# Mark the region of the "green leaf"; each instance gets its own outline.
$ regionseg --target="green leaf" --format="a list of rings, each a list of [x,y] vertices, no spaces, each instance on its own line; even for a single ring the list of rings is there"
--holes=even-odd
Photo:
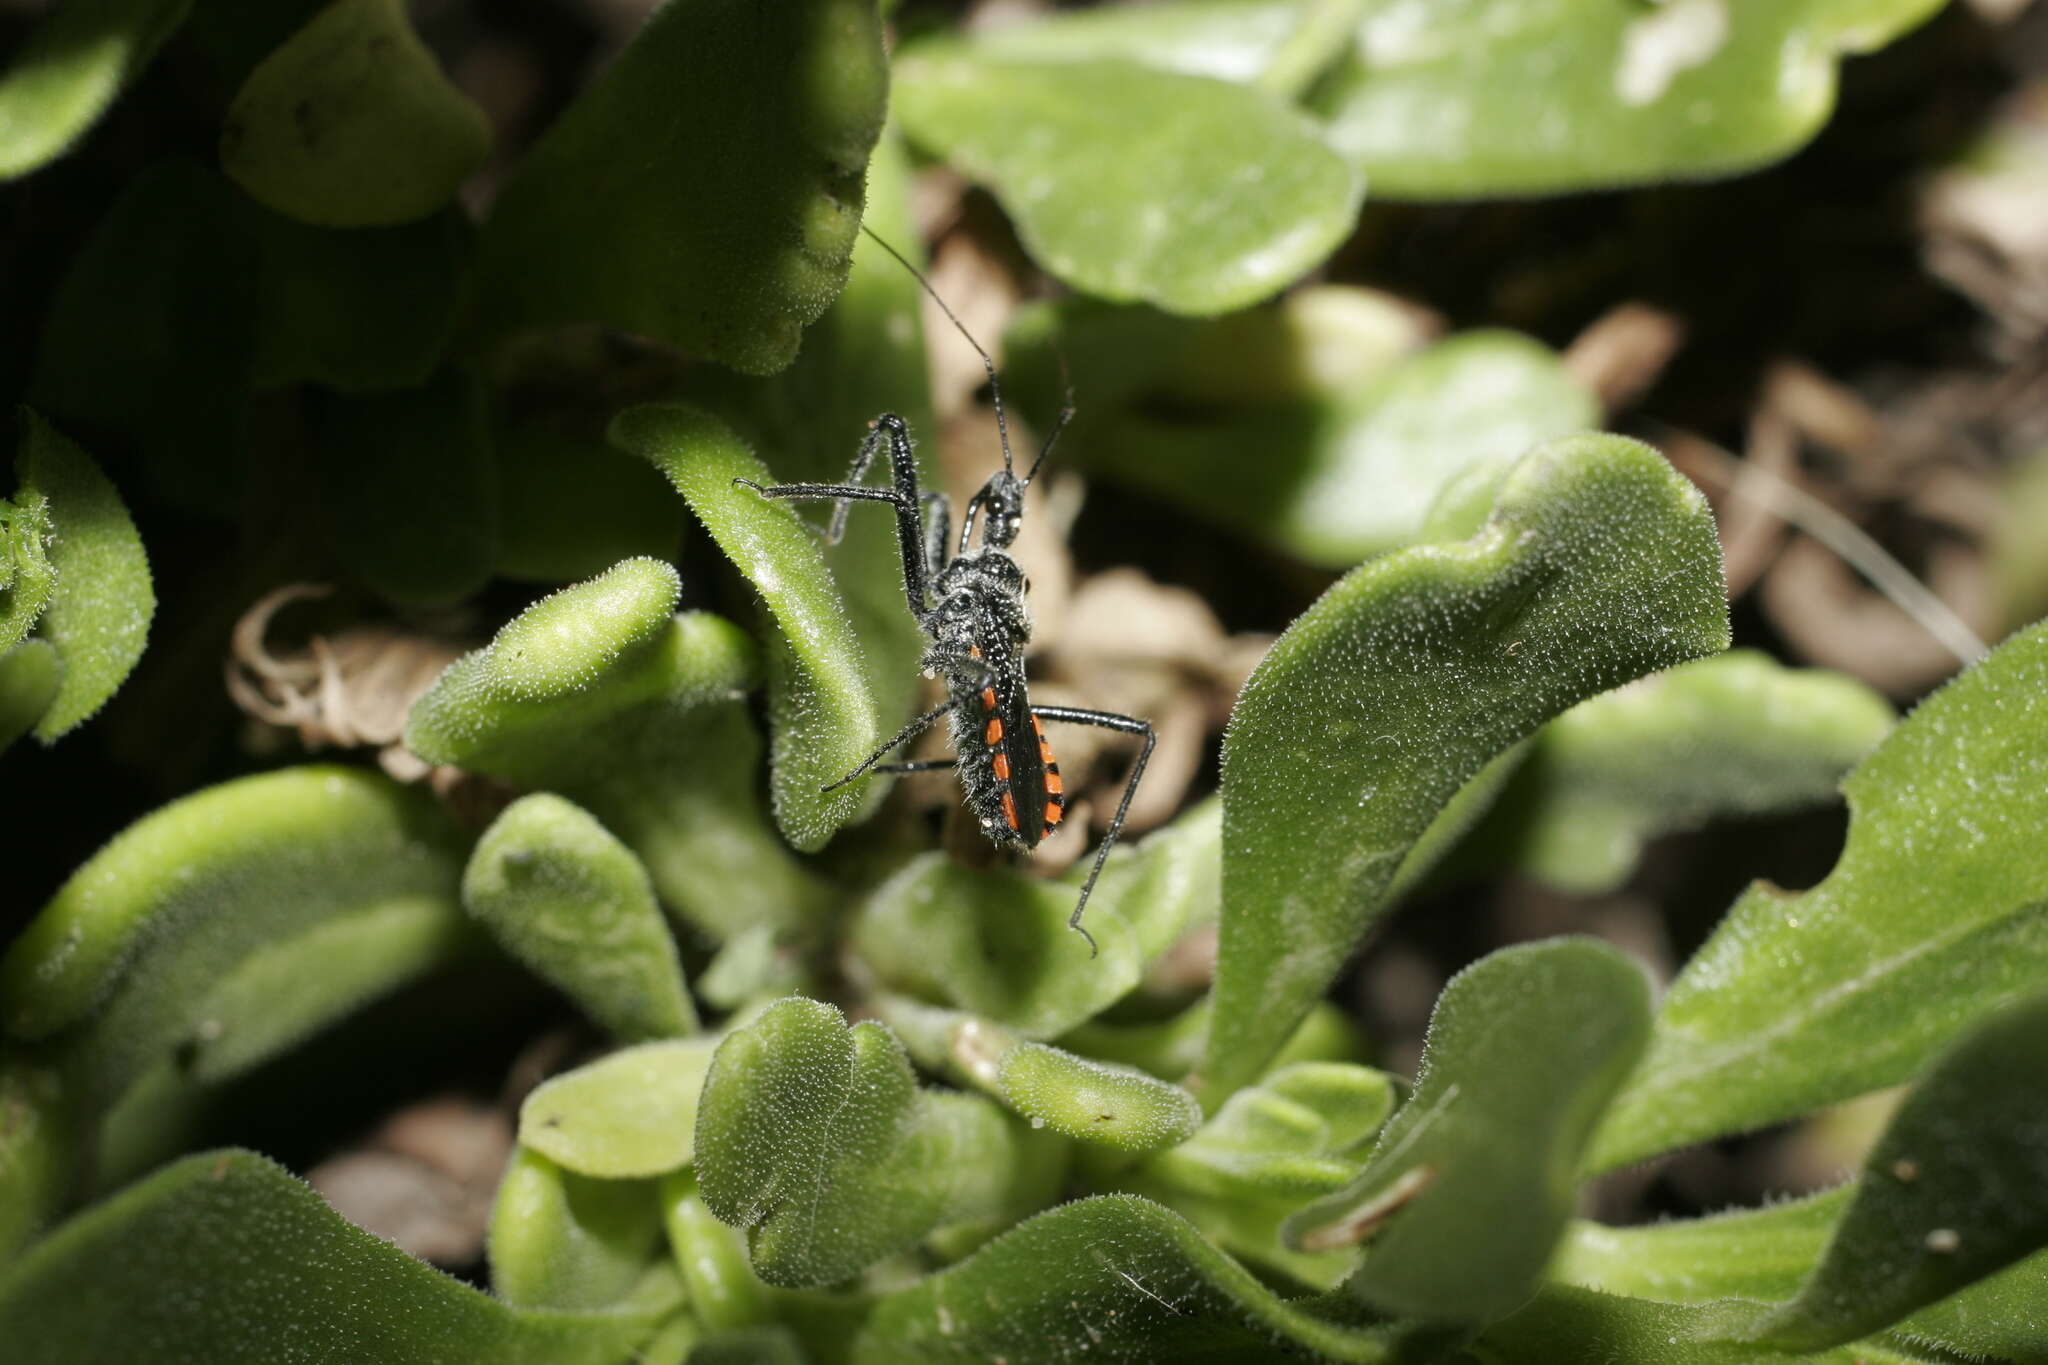
[[[1204,315],[1230,311],[1271,296],[1317,265],[1351,232],[1365,187],[1361,178],[1326,146],[1313,122],[1275,96],[1224,81],[1154,69],[1123,60],[1041,61],[1009,59],[994,39],[985,46],[934,41],[905,48],[895,67],[895,108],[909,137],[997,194],[1034,261],[1070,285],[1110,300],[1150,302],[1171,312]]]
[[[310,381],[347,393],[419,387],[431,380],[451,339],[458,302],[472,251],[472,231],[460,211],[451,210],[405,226],[343,230],[308,226],[244,199],[239,216],[254,247],[260,276],[251,384],[261,390]]]
[[[73,0],[46,13],[31,36],[17,49],[4,79],[0,79],[0,182],[26,175],[64,153],[101,115],[183,21],[191,7],[190,0]]]
[[[22,487],[11,500],[0,500],[0,651],[11,650],[26,638],[48,605],[55,586],[55,573],[49,558],[49,543],[52,533],[47,497],[36,488]],[[50,673],[51,687],[56,686],[57,674]]]
[[[478,946],[470,925],[451,913],[447,897],[398,897],[340,914],[290,936],[254,945],[244,958],[203,989],[188,1013],[198,1023],[177,1054],[181,1074],[204,1084],[232,1078],[350,1013],[358,1006]]]
[[[996,1065],[995,1089],[1011,1108],[1038,1126],[1072,1137],[1132,1152],[1146,1152],[1176,1145],[1194,1133],[1201,1120],[1200,1108],[1189,1093],[1132,1068],[1088,1060],[1043,1044],[1021,1043],[1004,1051]]]
[[[854,245],[845,288],[829,311],[805,332],[802,350],[790,367],[768,380],[750,379],[699,366],[682,394],[730,418],[751,446],[764,453],[782,482],[843,482],[870,422],[886,411],[902,417],[919,438],[934,435],[921,321],[922,292],[916,278],[875,241],[863,236]],[[928,641],[907,607],[896,522],[883,506],[865,505],[853,510],[840,543],[822,548],[863,649],[869,689],[877,699],[884,727],[891,733],[920,709],[919,660]],[[920,236],[909,211],[911,167],[900,136],[891,125],[877,143],[868,169],[864,225],[914,262]],[[940,487],[933,455],[938,441],[922,438],[913,446],[924,488]],[[821,523],[820,504],[806,504],[797,511],[815,524]]]
[[[446,814],[425,795],[361,770],[311,765],[242,779],[176,801],[128,828],[73,874],[0,960],[0,993],[8,1032],[19,1038],[57,1040],[85,1102],[103,1107],[154,1063],[188,1048],[230,1048],[245,1064],[275,1053],[322,1021],[297,1010],[248,1018],[246,1039],[211,1013],[211,996],[239,965],[287,940],[349,915],[408,904],[428,918],[461,920],[456,894],[463,840]],[[307,962],[300,986],[322,1001],[328,1018],[360,1002],[361,993],[338,999],[316,973],[327,969],[365,991],[389,989],[394,979],[366,980],[343,966]],[[393,927],[413,943],[410,915]]]
[[[1498,951],[1455,976],[1435,1006],[1413,1095],[1381,1133],[1372,1157],[1352,1184],[1303,1208],[1283,1229],[1292,1246],[1311,1252],[1373,1239],[1368,1258],[1344,1288],[1378,1313],[1438,1321],[1483,1323],[1511,1313],[1532,1294],[1575,1205],[1575,1162],[1603,1106],[1641,1052],[1649,1026],[1648,984],[1642,970],[1620,952],[1594,940],[1560,939]]]
[[[546,133],[499,196],[481,242],[479,324],[488,333],[547,322],[597,322],[664,341],[750,374],[773,374],[795,357],[804,327],[822,315],[845,282],[848,256],[859,225],[865,165],[883,124],[888,73],[874,0],[789,0],[766,8],[747,0],[692,0],[658,9],[627,49]]]
[[[1843,1343],[1890,1324],[2048,1244],[2048,1094],[2040,1083],[2048,1073],[2048,995],[1996,1014],[1937,1062],[1909,1095],[1865,1165],[1861,1182],[1818,1267],[1795,1299],[1758,1326],[1754,1338],[1781,1349],[1814,1349]]]
[[[1239,697],[1225,745],[1222,915],[1213,1022],[1201,1092],[1217,1101],[1252,1078],[1324,990],[1362,934],[1387,910],[1405,859],[1458,791],[1498,755],[1573,703],[1636,676],[1723,648],[1729,638],[1718,543],[1703,499],[1651,449],[1620,437],[1585,435],[1548,442],[1526,458],[1504,484],[1491,521],[1468,542],[1412,548],[1368,563],[1339,582],[1278,640]]]
[[[1512,862],[1559,890],[1585,895],[1612,891],[1628,877],[1646,840],[1729,816],[1758,816],[1830,801],[1843,774],[1888,734],[1896,717],[1882,696],[1854,679],[1824,670],[1788,670],[1758,651],[1740,650],[1669,670],[1576,706],[1546,726],[1465,852]]]
[[[448,606],[474,595],[490,577],[498,556],[496,467],[488,450],[482,391],[468,376],[450,371],[425,388],[373,395],[331,396],[309,405],[326,512],[340,561],[368,587],[402,606]]]
[[[1095,954],[1067,925],[1078,893],[1074,880],[1047,882],[1000,870],[974,871],[937,852],[914,859],[872,894],[860,910],[851,939],[864,964],[895,989],[923,999],[934,999],[1000,1024],[1026,1038],[1046,1040],[1081,1025],[1137,986],[1146,964],[1173,944],[1187,927],[1217,914],[1221,813],[1214,801],[1193,809],[1135,847],[1115,850],[1089,903],[1087,924],[1100,950]]]
[[[1310,106],[1328,120],[1329,141],[1365,172],[1378,194],[1401,198],[1461,198],[1565,191],[1738,171],[1780,159],[1811,139],[1833,110],[1839,56],[1877,48],[1935,12],[1942,0],[1671,0],[1655,7],[1625,0],[1445,0],[1425,6],[1370,4],[1356,32],[1354,52],[1315,90]]]
[[[1856,1188],[1852,1184],[1799,1200],[1709,1217],[1622,1228],[1575,1221],[1548,1273],[1560,1281],[1610,1293],[1677,1303],[1705,1303],[1727,1297],[1774,1301],[1792,1297],[1819,1260]],[[1967,1356],[2023,1360],[2040,1355],[2044,1340],[2038,1322],[2038,1305],[2048,1301],[2048,1252],[2042,1252],[1914,1313],[1896,1325],[1895,1336]]]
[[[1419,539],[1425,513],[1439,489],[1471,467],[1516,459],[1539,440],[1582,429],[1597,417],[1596,403],[1550,350],[1518,333],[1490,329],[1465,332],[1413,354],[1400,353],[1415,325],[1362,291],[1328,289],[1292,294],[1276,305],[1197,322],[1082,300],[1025,314],[1010,332],[1016,391],[1034,411],[1050,411],[1062,400],[1061,359],[1084,379],[1086,400],[1059,457],[1142,487],[1311,562],[1338,568]]]
[[[554,790],[590,812],[641,859],[665,904],[693,925],[722,939],[761,925],[793,929],[823,907],[826,890],[773,832],[756,792],[760,750],[742,695],[759,674],[752,643],[732,625],[702,612],[671,617],[681,586],[670,565],[641,558],[544,599],[503,628],[490,646],[459,659],[412,708],[405,745],[428,762],[456,765],[525,787]]]
[[[2038,835],[2048,817],[2048,747],[2040,741],[2048,703],[2048,625],[2016,635],[1920,705],[1843,782],[1852,818],[1837,867],[1821,885],[1795,896],[1761,883],[1747,891],[1673,984],[1662,1005],[1649,1052],[1604,1123],[1590,1160],[1601,1170],[1713,1136],[1751,1129],[1906,1079],[1961,1031],[2036,990],[2048,969],[2048,846]]]
[[[9,1341],[12,1365],[118,1365],[136,1360],[140,1341],[154,1365],[274,1365],[285,1343],[345,1343],[349,1361],[365,1365],[412,1365],[427,1358],[445,1365],[615,1365],[652,1329],[667,1305],[583,1314],[515,1310],[456,1281],[342,1219],[304,1184],[252,1152],[200,1153],[168,1166],[60,1228],[0,1273],[0,1340]]]
[[[769,1302],[778,1293],[760,1282],[749,1262],[743,1233],[720,1222],[703,1203],[694,1171],[681,1168],[660,1181],[665,1230],[693,1313],[711,1331],[722,1331],[768,1322],[774,1314]]]
[[[871,1020],[848,1029],[837,1009],[793,997],[769,1007],[754,1022],[730,1033],[717,1051],[699,1104],[696,1163],[705,1203],[723,1222],[752,1230],[751,1262],[764,1281],[785,1286],[832,1284],[915,1242],[939,1225],[997,1212],[1016,1156],[1016,1131],[987,1100],[919,1092],[901,1046],[884,1026]]]
[[[549,1079],[530,1093],[520,1108],[520,1144],[579,1174],[612,1179],[657,1176],[676,1170],[692,1162],[699,1096],[716,1044],[709,1038],[647,1043],[618,1051],[595,1062]]]
[[[253,69],[227,111],[220,135],[220,161],[225,173],[266,206],[310,224],[347,228],[386,226],[425,218],[449,203],[462,180],[481,165],[489,150],[490,131],[482,112],[449,83],[408,22],[402,0],[334,0]]]
[[[535,1151],[517,1148],[499,1186],[488,1232],[492,1287],[498,1298],[517,1307],[575,1310],[606,1308],[626,1297],[651,1262],[660,1237],[660,1211],[650,1182],[596,1179],[565,1170]]]
[[[49,1217],[63,1204],[71,1184],[79,1144],[67,1112],[61,1077],[10,1049],[0,1055],[0,1263],[10,1259],[40,1231]]]
[[[724,552],[759,591],[777,629],[768,651],[773,810],[786,839],[799,850],[815,851],[860,810],[866,796],[860,783],[821,793],[868,757],[879,737],[875,702],[866,685],[864,653],[816,538],[790,508],[733,482],[742,477],[763,485],[774,480],[717,416],[681,404],[659,404],[632,408],[615,419],[610,435],[615,444],[651,462],[669,479]]]
[[[26,411],[17,467],[22,484],[45,500],[49,529],[46,551],[53,584],[40,626],[63,664],[56,695],[36,725],[36,736],[47,745],[95,715],[126,679],[141,656],[157,601],[142,544],[118,493],[86,453],[34,413]]]
[[[0,751],[30,730],[47,710],[57,694],[63,666],[52,646],[44,640],[27,640],[0,655]]]
[[[1764,1351],[1741,1338],[1766,1311],[1763,1305],[1731,1300],[1706,1304],[1663,1303],[1549,1285],[1529,1306],[1491,1328],[1471,1347],[1470,1356],[1486,1365],[1552,1365],[1561,1360],[1596,1360],[1611,1365],[1755,1365],[1764,1360],[1789,1365],[1933,1365],[1944,1358],[1871,1342],[1820,1353],[1791,1356]]]
[[[646,870],[632,853],[586,811],[551,793],[534,793],[510,805],[481,837],[463,876],[463,904],[506,951],[570,996],[584,1012],[621,1040],[630,1042],[695,1032],[698,1025],[674,941],[665,924]]]
[[[855,1365],[896,1365],[900,1362],[1024,1361],[1085,1355],[1092,1359],[1139,1361],[1195,1359],[1246,1363],[1273,1360],[1277,1343],[1317,1358],[1375,1363],[1393,1358],[1382,1337],[1330,1324],[1280,1299],[1249,1272],[1221,1253],[1184,1219],[1152,1202],[1126,1194],[1083,1199],[1034,1217],[961,1263],[881,1300],[853,1345]]]
[[[1363,1150],[1394,1108],[1395,1084],[1385,1073],[1345,1063],[1301,1062],[1274,1069],[1258,1085],[1236,1092],[1195,1136],[1173,1149],[1159,1153],[1120,1182],[1126,1188],[1174,1208],[1225,1249],[1256,1266],[1321,1289],[1332,1289],[1349,1275],[1359,1259],[1355,1248],[1303,1254],[1284,1244],[1280,1225],[1307,1199],[1335,1192],[1357,1175],[1366,1156]]]

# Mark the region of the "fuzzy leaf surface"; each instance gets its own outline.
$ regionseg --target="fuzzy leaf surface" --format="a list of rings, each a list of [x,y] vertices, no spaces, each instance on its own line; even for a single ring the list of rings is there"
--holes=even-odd
[[[52,646],[47,641],[31,639],[21,642],[0,656],[0,751],[33,728],[55,698],[61,678],[62,664]]]
[[[1730,1297],[1773,1302],[1792,1298],[1820,1260],[1857,1187],[1851,1184],[1803,1199],[1708,1217],[1632,1227],[1611,1227],[1575,1220],[1547,1273],[1561,1282],[1614,1294],[1673,1303],[1705,1303]],[[2048,1252],[2040,1252],[1917,1311],[1894,1325],[1892,1335],[1966,1356],[2028,1361],[2048,1352]]]
[[[482,111],[449,82],[410,24],[402,0],[333,0],[253,69],[226,112],[220,136],[221,169],[260,202],[302,222],[338,228],[383,227],[425,218],[448,204],[462,180],[481,165],[489,151],[490,129]]]
[[[884,120],[888,74],[874,0],[794,0],[763,7],[752,0],[695,0],[658,9],[627,48],[543,136],[499,197],[481,240],[481,324],[488,333],[544,323],[594,322],[657,339],[751,374],[774,374],[795,357],[804,328],[821,316],[843,287],[863,201],[863,172]]]
[[[649,876],[636,857],[590,814],[552,793],[533,793],[508,807],[478,841],[462,880],[463,905],[508,952],[570,996],[587,1015],[626,1042],[695,1032],[698,1024],[674,941],[662,916]]]
[[[1308,105],[1327,120],[1327,138],[1369,176],[1377,194],[1408,200],[1565,191],[1734,172],[1783,158],[1811,138],[1833,112],[1840,57],[1878,48],[1938,10],[1942,0],[1676,0],[1650,7],[1627,0],[1379,0],[1364,7],[1351,52],[1314,90]]]
[[[1062,399],[1061,358],[1088,381],[1088,402],[1060,447],[1061,458],[1145,489],[1310,562],[1338,569],[1422,538],[1424,515],[1440,488],[1469,468],[1518,458],[1539,441],[1583,429],[1598,417],[1595,402],[1548,348],[1518,332],[1476,328],[1408,353],[1414,323],[1361,291],[1299,291],[1277,304],[1216,319],[1190,320],[1083,299],[1024,313],[1010,331],[1019,396],[1036,412],[1051,412]]]
[[[1819,1265],[1795,1299],[1758,1327],[1757,1339],[1784,1349],[1812,1349],[1840,1344],[1887,1325],[2048,1245],[2048,1088],[2048,996],[2041,995],[1996,1015],[1934,1063],[1903,1104],[1865,1165],[1859,1185]]]
[[[852,940],[863,961],[895,989],[987,1018],[1029,1039],[1049,1039],[1084,1023],[1137,985],[1146,965],[1192,925],[1214,917],[1218,905],[1221,811],[1210,801],[1186,813],[1136,846],[1114,850],[1087,909],[1087,924],[1100,949],[1091,960],[1087,942],[1067,926],[1078,892],[1074,879],[1048,882],[1000,870],[976,871],[937,853],[916,858],[874,892],[859,913]]]
[[[57,1040],[82,1098],[94,1105],[109,1103],[150,1067],[184,1049],[230,1048],[247,1062],[273,1054],[318,1024],[398,981],[363,977],[339,963],[301,962],[306,974],[322,968],[362,989],[335,999],[314,975],[301,976],[301,987],[327,1002],[319,1013],[261,1011],[239,1021],[215,1016],[210,1001],[239,967],[341,917],[412,906],[392,930],[415,942],[415,917],[460,924],[457,888],[464,839],[441,807],[425,794],[364,770],[309,765],[246,778],[200,791],[146,816],[117,837],[72,875],[0,960],[0,993],[8,1032],[20,1038]]]
[[[1250,1365],[1273,1359],[1276,1342],[1315,1359],[1371,1363],[1393,1358],[1383,1338],[1328,1322],[1282,1300],[1174,1212],[1134,1195],[1108,1195],[1071,1202],[1026,1221],[960,1263],[882,1300],[857,1337],[852,1358],[859,1365],[1046,1359],[1067,1353],[1113,1362],[1195,1359]]]
[[[515,1307],[584,1310],[607,1308],[625,1298],[653,1260],[660,1235],[660,1209],[652,1184],[644,1181],[598,1179],[563,1169],[541,1154],[523,1147],[517,1148],[499,1184],[488,1233],[493,1294]]]
[[[1798,896],[1759,883],[1746,892],[1673,984],[1661,1006],[1649,1053],[1606,1118],[1590,1160],[1605,1170],[1674,1147],[1756,1127],[1907,1079],[1934,1053],[1982,1019],[2037,990],[2048,971],[2048,843],[2039,838],[2048,805],[2048,625],[2014,636],[1922,703],[1844,781],[1852,820],[1841,858],[1825,882]]]
[[[702,1038],[648,1043],[622,1050],[542,1083],[521,1103],[519,1137],[522,1145],[579,1174],[615,1179],[662,1175],[687,1165],[692,1161],[699,1098],[716,1043]]]
[[[12,1365],[114,1365],[135,1360],[139,1340],[159,1365],[275,1365],[281,1342],[340,1344],[361,1365],[410,1365],[427,1358],[449,1365],[616,1365],[650,1332],[669,1304],[635,1305],[605,1314],[522,1311],[478,1292],[342,1219],[302,1182],[253,1152],[198,1153],[164,1168],[62,1226],[0,1272],[0,1338],[9,1341]]]
[[[774,479],[724,422],[703,410],[680,404],[656,404],[629,409],[612,423],[613,443],[653,463],[670,481],[729,558],[759,591],[776,626],[767,651],[770,700],[773,809],[785,837],[799,850],[815,851],[860,810],[865,797],[860,783],[822,793],[866,758],[880,737],[875,701],[868,688],[864,654],[836,582],[825,563],[818,539],[788,506],[733,482],[737,477],[768,485]]]
[[[505,626],[490,645],[459,660],[412,707],[406,747],[431,762],[453,764],[526,787],[556,791],[592,813],[640,858],[665,906],[718,939],[764,924],[790,928],[820,906],[823,890],[775,834],[755,790],[761,746],[743,696],[759,675],[752,641],[731,624],[702,612],[672,616],[681,588],[673,567],[636,558],[541,600]]]
[[[26,415],[17,468],[22,485],[44,500],[49,525],[47,555],[53,583],[39,628],[55,649],[63,665],[55,696],[36,724],[36,735],[45,743],[53,742],[97,713],[129,675],[142,655],[157,600],[142,542],[116,489],[83,450],[31,411]]]
[[[1491,520],[1469,541],[1397,551],[1352,571],[1292,625],[1256,670],[1237,701],[1224,752],[1223,901],[1213,1023],[1201,1085],[1211,1104],[1252,1079],[1327,986],[1362,935],[1390,907],[1405,860],[1462,787],[1497,757],[1568,706],[1624,681],[1726,647],[1728,628],[1718,543],[1702,497],[1652,450],[1626,438],[1586,434],[1545,443],[1521,462],[1502,487]]]
[[[1240,308],[1272,295],[1321,262],[1352,229],[1365,187],[1362,178],[1324,143],[1314,122],[1278,97],[1242,85],[1110,59],[1063,62],[1014,59],[989,46],[933,41],[906,48],[895,66],[895,107],[910,138],[997,194],[1035,262],[1077,289],[1119,302],[1147,301],[1176,314],[1208,315]]]
[[[885,1026],[870,1020],[849,1029],[836,1008],[795,997],[778,1002],[720,1043],[699,1103],[695,1157],[705,1203],[723,1222],[751,1230],[751,1262],[764,1281],[786,1287],[834,1283],[917,1241],[940,1224],[994,1212],[1015,1157],[1014,1129],[993,1105],[979,1098],[920,1093],[902,1048]]]
[[[1373,1238],[1366,1260],[1344,1289],[1377,1313],[1442,1322],[1485,1322],[1505,1315],[1529,1299],[1574,1208],[1576,1161],[1601,1109],[1641,1051],[1650,1022],[1648,983],[1640,968],[1618,951],[1592,939],[1559,939],[1497,951],[1452,978],[1432,1016],[1413,1095],[1381,1132],[1372,1157],[1352,1184],[1311,1204],[1289,1220],[1283,1232],[1298,1250],[1325,1250]]]
[[[1544,727],[1466,851],[1508,861],[1567,894],[1598,894],[1616,889],[1635,867],[1644,842],[1661,834],[1697,828],[1716,818],[1756,816],[1825,803],[1835,795],[1841,777],[1888,734],[1896,718],[1884,697],[1852,678],[1822,670],[1789,670],[1758,651],[1739,650],[1675,668],[1580,704]]]

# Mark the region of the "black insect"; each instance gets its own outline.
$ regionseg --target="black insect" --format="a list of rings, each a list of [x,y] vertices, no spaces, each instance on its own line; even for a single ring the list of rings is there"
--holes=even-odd
[[[1029,703],[1022,654],[1031,632],[1025,575],[1008,552],[1021,527],[1024,494],[1074,412],[1070,401],[1026,475],[1016,477],[994,363],[918,270],[871,231],[870,237],[910,272],[980,356],[990,379],[1004,465],[966,505],[957,546],[948,557],[952,508],[945,493],[921,489],[907,423],[887,412],[873,420],[843,484],[791,484],[767,487],[738,479],[766,498],[837,501],[826,538],[837,543],[853,500],[894,504],[908,607],[931,642],[920,660],[927,675],[945,678],[947,701],[915,719],[827,792],[872,773],[904,773],[956,767],[970,808],[991,840],[1029,850],[1055,833],[1066,812],[1062,778],[1041,722],[1084,724],[1143,737],[1143,743],[1069,921],[1095,952],[1095,941],[1080,921],[1110,848],[1115,844],[1157,737],[1148,721],[1100,710]],[[956,759],[882,764],[884,757],[948,715]],[[889,453],[893,486],[873,489],[860,483],[884,443]],[[980,518],[980,544],[970,544]]]

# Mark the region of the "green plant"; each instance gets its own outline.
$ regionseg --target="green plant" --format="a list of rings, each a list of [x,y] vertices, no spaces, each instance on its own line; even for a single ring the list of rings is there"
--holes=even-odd
[[[15,492],[0,504],[0,739],[16,796],[62,800],[57,742],[127,690],[89,731],[177,795],[93,828],[104,848],[48,877],[25,810],[6,812],[10,883],[37,888],[0,963],[0,1327],[10,1362],[1255,1360],[2024,1362],[2048,1358],[2048,624],[2019,629],[1904,717],[1854,678],[1734,650],[1722,550],[1705,497],[1649,444],[1593,431],[1601,401],[1549,346],[1495,327],[1432,341],[1382,295],[1301,277],[1369,237],[1375,196],[1461,200],[1735,173],[1790,155],[1828,117],[1838,54],[1880,47],[1938,9],[1934,0],[1193,1],[1080,10],[972,38],[908,5],[897,49],[863,0],[671,0],[513,164],[477,222],[455,194],[492,155],[488,121],[391,0],[261,7],[107,1],[49,14],[0,83],[0,170],[85,204],[7,379],[21,398]],[[953,856],[880,781],[821,792],[915,709],[918,648],[887,517],[856,515],[843,543],[733,481],[839,477],[866,420],[887,408],[935,437],[913,277],[856,237],[862,220],[907,250],[919,157],[988,188],[1030,262],[1076,292],[1022,309],[1006,336],[1016,414],[1046,422],[1071,371],[1085,410],[1058,458],[1226,526],[1305,573],[1331,569],[1236,694],[1215,788],[1112,854],[1089,909],[1097,956],[1065,924],[1084,865],[1050,877]],[[1618,947],[1570,934],[1478,954],[1441,989],[1412,1082],[1384,1068],[1331,992],[1366,937],[1436,889],[1512,874],[1575,895],[1624,886],[1663,834],[1824,803],[1848,797],[1848,842],[1818,886],[1745,891],[1662,994]],[[591,1046],[526,1093],[489,1216],[488,1293],[446,1276],[348,1222],[268,1157],[212,1143],[313,1095],[323,1148],[347,1136],[351,1078],[554,1011]],[[204,720],[230,626],[256,596],[301,577],[349,585],[314,627],[320,686],[345,692],[339,641],[374,617],[445,669],[404,707],[400,769],[460,774],[487,814],[361,764],[263,761]],[[1907,1085],[1848,1185],[1787,1203],[1630,1228],[1577,1216],[1596,1176]],[[267,704],[314,742],[368,734],[307,696]]]

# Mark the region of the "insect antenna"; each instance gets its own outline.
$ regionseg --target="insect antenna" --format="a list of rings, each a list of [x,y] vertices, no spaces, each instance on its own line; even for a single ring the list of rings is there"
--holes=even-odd
[[[1006,473],[1014,471],[1005,413],[996,368],[991,357],[937,292],[925,275],[892,245],[863,222],[860,230],[907,270],[982,360],[989,380]]]
[[[1055,350],[1060,369],[1064,397],[1062,408],[1036,459],[1022,481],[1027,486],[1034,480],[1066,427],[1076,413],[1076,404],[1070,369],[1065,351],[1056,345]]]

